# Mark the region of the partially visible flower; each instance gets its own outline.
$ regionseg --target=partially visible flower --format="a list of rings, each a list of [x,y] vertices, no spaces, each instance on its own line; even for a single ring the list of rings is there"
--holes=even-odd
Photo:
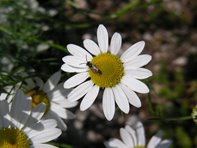
[[[191,116],[192,116],[194,122],[197,124],[197,105],[193,108],[192,112]]]
[[[7,100],[8,102],[9,103],[10,103],[16,92],[16,90],[20,89],[19,88],[19,85],[13,86],[9,86],[11,85],[4,87],[3,90],[5,91],[1,92],[0,93],[0,100]]]
[[[60,79],[61,75],[61,72],[59,71],[55,73],[44,83],[40,78],[35,78],[35,83],[33,79],[26,79],[26,81],[27,85],[24,88],[25,94],[32,97],[32,106],[33,108],[37,106],[38,104],[42,102],[46,104],[46,109],[44,117],[46,119],[56,119],[57,121],[58,127],[62,129],[62,130],[66,130],[67,128],[66,124],[64,122],[61,118],[65,119],[69,119],[74,118],[74,114],[66,109],[69,108],[73,107],[77,105],[77,101],[73,102],[68,101],[66,97],[67,97],[68,91],[63,88],[63,83],[58,83]]]
[[[13,61],[12,57],[9,57],[9,58],[6,56],[2,56],[0,59],[1,66],[1,70],[3,71],[7,71],[7,72],[11,71],[14,66],[14,63],[11,61]],[[0,22],[1,20],[1,12],[0,14]],[[1,25],[1,21],[0,23]]]
[[[80,105],[80,109],[83,111],[89,108],[93,103],[98,95],[100,90],[104,90],[102,104],[105,117],[109,120],[112,120],[115,112],[115,101],[118,106],[124,113],[128,113],[130,109],[129,103],[136,107],[141,107],[141,102],[139,98],[135,92],[142,93],[149,93],[149,88],[142,82],[140,80],[152,76],[152,72],[142,67],[147,64],[151,60],[151,56],[146,54],[142,55],[139,55],[142,51],[146,43],[143,41],[138,42],[129,48],[120,56],[118,54],[121,48],[122,44],[122,36],[118,33],[114,33],[111,39],[110,46],[109,45],[108,33],[106,28],[100,24],[97,30],[97,34],[98,46],[93,40],[87,39],[83,42],[85,49],[73,44],[67,45],[68,51],[72,54],[67,56],[63,57],[64,64],[62,65],[61,69],[66,72],[75,72],[79,74],[77,74],[67,80],[64,84],[64,88],[68,89],[75,87],[69,94],[68,97],[69,100],[74,101],[78,100],[83,97],[83,99]]]
[[[44,113],[45,109],[45,105],[43,104],[38,105],[37,107],[32,110],[31,105],[31,97],[26,97],[21,90],[18,90],[15,95],[16,96],[12,99],[12,103],[10,104],[5,100],[1,100],[0,103],[0,147],[3,148],[41,148],[45,147],[56,148],[56,147],[45,143],[56,139],[61,134],[61,130],[55,127],[58,125],[54,119],[42,120],[40,120]]]
[[[109,148],[145,148],[146,146],[145,133],[143,125],[140,121],[137,121],[134,127],[129,126],[131,125],[126,125],[125,127],[120,129],[120,134],[121,140],[114,138],[105,143],[106,147]],[[151,138],[147,145],[147,148],[169,148],[170,144],[171,144],[171,140],[162,140],[162,135],[163,135],[162,131],[159,131],[158,133]]]

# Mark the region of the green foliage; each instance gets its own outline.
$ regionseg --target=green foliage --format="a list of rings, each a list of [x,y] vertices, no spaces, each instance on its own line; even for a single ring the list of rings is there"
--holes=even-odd
[[[177,127],[176,130],[176,141],[174,142],[176,142],[178,147],[188,147],[188,148],[192,147],[192,142],[189,136],[182,127]]]
[[[166,98],[167,99],[172,100],[176,100],[178,98],[182,97],[186,90],[186,84],[184,79],[184,75],[183,71],[175,71],[171,72],[168,70],[167,70],[165,65],[161,65],[161,69],[159,74],[154,77],[155,81],[159,83],[162,87],[159,93],[159,95]]]

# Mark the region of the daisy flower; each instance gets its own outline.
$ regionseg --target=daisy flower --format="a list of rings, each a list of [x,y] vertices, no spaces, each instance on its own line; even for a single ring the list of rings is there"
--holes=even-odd
[[[56,148],[56,147],[45,143],[57,138],[61,134],[61,130],[55,127],[58,125],[54,119],[42,120],[40,120],[44,113],[45,109],[45,105],[43,104],[38,105],[37,107],[32,110],[31,105],[31,97],[26,97],[21,90],[18,90],[15,95],[13,99],[11,104],[8,103],[7,100],[0,100],[0,147],[3,148]]]
[[[46,107],[46,109],[44,117],[46,119],[56,119],[59,128],[63,129],[61,130],[65,130],[68,128],[62,119],[69,119],[74,118],[74,114],[66,109],[69,108],[73,107],[77,105],[77,102],[71,102],[66,99],[67,93],[68,95],[68,90],[65,90],[63,87],[63,83],[58,83],[60,79],[61,75],[61,72],[59,71],[55,73],[44,83],[40,78],[35,78],[35,83],[33,79],[27,79],[24,81],[28,84],[24,87],[25,94],[32,97],[32,105],[33,109],[35,107],[42,102],[45,103]]]
[[[148,87],[144,83],[139,80],[144,79],[150,77],[152,74],[152,72],[148,70],[141,67],[147,64],[151,60],[151,56],[146,54],[142,55],[138,55],[142,52],[145,44],[143,41],[138,42],[130,47],[120,56],[118,54],[121,48],[122,43],[122,39],[120,33],[114,33],[111,39],[110,46],[108,44],[108,33],[106,29],[103,25],[99,25],[97,32],[98,46],[93,40],[87,39],[83,42],[85,49],[76,45],[72,44],[68,44],[67,48],[71,55],[63,57],[64,64],[62,65],[61,69],[66,72],[74,72],[78,73],[67,80],[64,84],[64,88],[68,89],[75,87],[68,95],[68,100],[75,101],[83,97],[83,99],[80,105],[80,109],[83,111],[90,107],[93,103],[98,95],[100,90],[104,90],[103,95],[102,104],[104,112],[105,117],[109,120],[113,118],[115,111],[115,101],[118,106],[124,113],[128,113],[130,109],[129,103],[136,107],[141,107],[141,102],[136,93],[134,92],[143,93],[148,93],[149,91]]]
[[[125,128],[121,128],[120,131],[120,136],[122,140],[122,141],[118,139],[114,138],[110,140],[111,141],[105,143],[106,147],[109,148],[145,148],[146,143],[145,138],[145,133],[143,125],[140,121],[138,121],[133,129],[130,125],[126,125]],[[147,145],[147,148],[169,148],[171,144],[171,140],[162,140],[162,135],[163,135],[162,131],[159,131],[158,133],[151,138]]]

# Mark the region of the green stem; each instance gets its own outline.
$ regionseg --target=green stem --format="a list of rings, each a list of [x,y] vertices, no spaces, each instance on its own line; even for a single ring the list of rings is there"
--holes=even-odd
[[[168,118],[164,119],[166,118],[155,117],[151,118],[148,119],[151,120],[157,120],[170,121],[180,121],[189,120],[193,118],[190,116],[184,116],[182,117]]]

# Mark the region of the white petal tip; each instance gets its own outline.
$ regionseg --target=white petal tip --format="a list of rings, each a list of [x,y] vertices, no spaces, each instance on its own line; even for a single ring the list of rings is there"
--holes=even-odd
[[[140,104],[135,106],[137,108],[139,108],[143,106]]]
[[[84,111],[88,109],[89,108],[80,107],[80,111]]]
[[[76,100],[75,99],[68,96],[67,95],[67,100],[70,102],[75,102]]]
[[[83,111],[87,110],[89,107],[83,106],[85,105],[80,104],[80,110]]]
[[[128,114],[129,112],[129,110],[127,110],[126,109],[125,114]]]
[[[106,115],[104,114],[104,115],[108,121],[111,121],[113,118],[115,116],[110,114]]]
[[[151,91],[148,89],[143,91],[145,92],[143,93],[149,93]]]
[[[147,55],[147,56],[149,63],[152,59],[152,56],[151,55]]]
[[[70,48],[70,46],[74,45],[73,44],[69,44],[65,47]]]
[[[112,117],[106,117],[107,120],[110,121],[114,118]]]
[[[143,47],[145,45],[145,41],[139,41],[139,42]]]
[[[104,27],[104,28],[106,27],[102,24],[98,24],[100,25],[97,27],[101,28],[99,27]]]
[[[63,85],[63,86],[65,89],[69,89],[72,88],[68,85],[67,85],[66,81],[67,82],[66,80]]]

